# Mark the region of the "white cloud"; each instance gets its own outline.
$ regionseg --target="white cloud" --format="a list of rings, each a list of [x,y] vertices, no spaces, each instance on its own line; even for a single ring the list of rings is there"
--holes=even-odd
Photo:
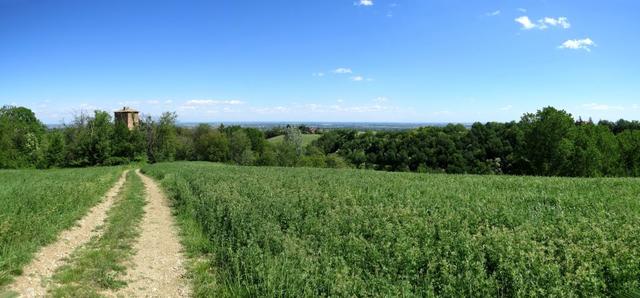
[[[354,3],[354,5],[359,6],[372,6],[374,5],[373,0],[359,0],[359,1]]]
[[[548,25],[551,26],[559,26],[565,29],[567,29],[571,27],[571,25],[566,17],[562,17],[554,18],[550,17],[546,17],[542,20],[542,24]]]
[[[166,104],[170,104],[174,102],[171,100],[165,100],[164,103]]]
[[[565,29],[570,29],[571,25],[567,17],[560,17],[556,18],[550,17],[545,17],[541,19],[534,23],[528,16],[521,16],[513,20],[520,24],[524,30],[528,30],[535,29],[544,30],[550,27],[559,27]]]
[[[365,77],[359,76],[355,76],[350,78],[352,79],[350,80],[358,82],[366,80],[363,78]]]
[[[316,77],[323,77],[325,74],[323,72],[319,72],[317,73],[313,73],[312,75]]]
[[[562,45],[559,46],[559,48],[566,49],[572,49],[576,50],[583,49],[587,51],[591,51],[591,47],[597,46],[596,45],[590,38],[586,38],[584,39],[577,39],[569,40],[565,41]]]
[[[621,106],[613,106],[605,104],[592,103],[586,104],[582,105],[583,108],[587,110],[600,111],[610,111],[614,110],[616,111],[623,110],[625,109]]]
[[[238,100],[218,100],[204,99],[202,100],[190,100],[186,102],[186,106],[200,106],[219,105],[236,105],[243,104],[243,102]]]
[[[259,114],[264,114],[281,113],[285,113],[290,111],[290,108],[282,106],[276,106],[274,107],[266,107],[252,108],[251,110]]]
[[[349,68],[338,68],[333,71],[333,72],[337,74],[351,74],[352,72],[353,71]]]
[[[517,9],[519,12],[526,13],[527,11],[527,9],[523,8],[519,8]]]
[[[531,21],[527,16],[523,16],[516,18],[514,21],[522,25],[522,29],[529,30],[537,27],[537,25],[532,22]]]
[[[508,111],[512,109],[513,107],[512,105],[509,105],[505,106],[499,109],[502,111]]]
[[[501,11],[500,10],[496,10],[496,11],[486,13],[485,15],[490,17],[497,16],[501,14]]]
[[[139,106],[142,102],[138,100],[135,100],[131,101],[124,101],[118,102],[118,105],[123,106]]]

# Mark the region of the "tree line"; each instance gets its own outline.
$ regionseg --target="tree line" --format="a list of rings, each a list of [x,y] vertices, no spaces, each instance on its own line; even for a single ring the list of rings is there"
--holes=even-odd
[[[21,107],[6,106],[0,109],[0,168],[32,168],[75,167],[125,164],[131,162],[157,162],[179,160],[197,160],[261,166],[352,167],[366,169],[393,171],[590,177],[611,176],[640,176],[640,122],[621,120],[615,122],[574,119],[569,113],[550,107],[522,116],[521,120],[505,123],[474,123],[470,128],[452,124],[442,127],[427,127],[398,131],[371,131],[363,132],[351,129],[337,129],[324,132],[320,138],[307,146],[303,144],[302,133],[315,133],[314,128],[292,126],[272,128],[268,130],[221,125],[217,127],[201,124],[195,127],[181,127],[176,124],[176,113],[165,113],[157,119],[146,117],[132,131],[123,123],[114,122],[110,114],[104,111],[78,115],[70,124],[55,128],[48,128],[40,122],[31,110]],[[268,138],[284,134],[283,142],[269,142]]]
[[[444,127],[425,127],[412,130],[395,132],[359,132],[351,130],[337,130],[326,133],[318,141],[317,145],[326,153],[336,152],[356,167],[390,171],[438,172],[455,173],[590,177],[615,176],[640,176],[640,122],[621,120],[616,122],[602,121],[596,124],[592,121],[575,120],[569,113],[549,106],[534,113],[524,114],[519,122],[497,123],[474,123],[470,128],[451,124]]]

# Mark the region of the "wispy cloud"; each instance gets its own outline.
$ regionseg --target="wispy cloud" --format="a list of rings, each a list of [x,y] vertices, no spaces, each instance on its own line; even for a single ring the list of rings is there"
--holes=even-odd
[[[220,105],[238,105],[243,104],[243,102],[239,100],[220,100],[206,99],[203,99],[199,100],[189,100],[184,104],[187,106],[201,106]]]
[[[509,111],[514,107],[511,105],[506,105],[508,106],[505,106],[499,109],[502,111]]]
[[[605,104],[593,103],[590,103],[582,105],[583,108],[587,110],[600,111],[609,111],[616,110],[614,111],[624,110],[624,107],[620,106],[614,106]]]
[[[356,2],[355,1],[354,5],[359,6],[373,6],[374,4],[373,0],[360,0]]]
[[[311,74],[315,77],[323,77],[325,74],[322,72],[319,72]]]
[[[523,30],[529,30],[536,29],[543,30],[547,29],[551,27],[557,27],[565,29],[570,29],[571,25],[567,17],[560,17],[556,18],[550,17],[545,17],[541,19],[534,23],[528,16],[521,16],[513,20],[521,25]]]
[[[277,106],[273,107],[264,107],[252,108],[251,110],[259,114],[266,114],[281,113],[285,113],[290,111],[291,110],[289,107],[281,106]]]
[[[350,78],[350,80],[354,81],[355,82],[364,82],[362,81],[370,82],[374,80],[371,78],[366,78],[362,76],[358,75]]]
[[[352,69],[350,68],[338,68],[334,70],[333,73],[340,74],[350,74],[352,73]]]
[[[542,29],[546,29],[547,28],[543,26],[561,27],[564,29],[568,29],[572,26],[571,25],[566,17],[561,17],[555,18],[549,17],[545,17],[540,24],[540,28]]]
[[[586,38],[582,39],[578,39],[568,40],[563,43],[559,46],[559,48],[564,49],[569,49],[578,50],[582,49],[587,51],[590,52],[592,47],[596,46],[595,42],[589,38]]]
[[[375,103],[384,103],[390,100],[389,99],[389,98],[382,96],[378,97],[373,100]]]
[[[492,17],[497,16],[501,14],[501,11],[500,10],[496,10],[496,11],[486,13],[485,15],[489,17]]]
[[[517,8],[518,11],[524,13],[528,12],[527,11],[527,9],[523,8]]]

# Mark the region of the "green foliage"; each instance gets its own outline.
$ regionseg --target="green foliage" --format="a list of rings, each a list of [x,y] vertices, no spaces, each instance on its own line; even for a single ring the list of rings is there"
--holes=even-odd
[[[220,162],[228,161],[229,151],[229,141],[226,134],[223,133],[216,129],[213,129],[209,126],[205,124],[200,124],[194,131],[194,139],[196,158],[198,160],[202,160]]]
[[[215,128],[203,123],[193,128],[176,126],[176,113],[164,113],[157,121],[149,117],[131,131],[122,123],[112,123],[110,114],[96,110],[93,115],[79,114],[71,125],[46,131],[32,112],[24,108],[4,107],[0,115],[0,168],[40,168],[124,164],[130,162],[156,162],[178,160],[197,160],[249,165],[295,167],[352,167],[387,171],[433,173],[511,174],[518,175],[596,177],[637,176],[637,138],[633,137],[633,132],[640,131],[640,122],[621,120],[614,122],[602,121],[596,125],[591,121],[575,120],[566,112],[549,106],[531,114],[525,114],[519,122],[499,123],[475,123],[470,127],[452,124],[441,127],[428,127],[399,131],[370,131],[362,132],[346,129],[332,130],[317,134],[317,130],[303,125],[272,128],[264,132],[258,129],[223,125]]]
[[[157,121],[153,120],[150,116],[143,124],[143,128],[145,132],[147,141],[147,154],[149,161],[153,163],[155,162],[170,161],[174,160],[177,148],[177,139],[176,124],[177,114],[173,112],[164,112]]]
[[[233,132],[231,135],[229,142],[229,147],[231,160],[238,164],[243,165],[252,165],[254,158],[253,153],[251,149],[252,145],[251,141],[245,132],[245,131],[240,129]]]
[[[297,155],[302,155],[303,151],[303,145],[304,147],[302,134],[298,128],[289,126],[285,131],[285,133],[283,141],[284,143],[294,147]]]
[[[38,248],[55,240],[60,231],[70,228],[74,222],[84,215],[90,207],[96,204],[113,184],[122,170],[121,168],[104,167],[100,168],[53,170],[0,170],[0,233],[0,286],[6,284],[12,275],[20,274],[20,268],[29,261]]]
[[[42,158],[42,145],[45,128],[43,124],[36,118],[34,113],[30,110],[22,107],[4,106],[0,110],[0,168],[19,168],[34,167],[40,163]]]
[[[552,176],[561,175],[561,173],[571,167],[570,158],[571,151],[573,150],[573,144],[570,137],[575,129],[574,122],[570,114],[551,107],[547,107],[535,114],[525,114],[522,118],[521,123],[524,133],[524,152],[519,153],[528,161],[530,168],[529,174]]]
[[[143,171],[163,181],[189,238],[185,243],[190,254],[201,261],[193,267],[196,296],[235,297],[383,296],[430,297],[504,296],[529,297],[599,297],[624,295],[640,286],[640,204],[640,182],[636,179],[591,179],[412,174],[349,170],[252,168],[203,163],[172,163],[146,166]]]
[[[634,176],[640,176],[640,130],[635,130],[633,131],[625,131],[618,135],[619,146],[622,153],[623,159],[624,169],[627,175]]]

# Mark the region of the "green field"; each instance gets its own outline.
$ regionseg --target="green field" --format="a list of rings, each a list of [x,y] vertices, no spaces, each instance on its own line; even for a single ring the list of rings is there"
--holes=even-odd
[[[302,143],[305,147],[312,143],[314,141],[318,139],[323,135],[319,134],[302,134]],[[267,139],[267,140],[272,143],[279,143],[283,142],[284,138],[284,135],[280,135]]]
[[[115,182],[123,169],[118,167],[104,167],[98,168],[51,170],[0,170],[0,287],[8,283],[12,276],[20,273],[23,266],[33,257],[33,253],[40,247],[55,240],[60,231],[71,227],[75,221],[84,215],[90,207],[96,204]]]
[[[207,262],[192,267],[196,296],[428,296],[589,296],[612,296],[637,292],[640,280],[640,179],[588,179],[419,174],[327,169],[239,167],[205,163],[169,163],[144,166],[144,171],[160,180],[173,199],[188,251],[193,256]]]

